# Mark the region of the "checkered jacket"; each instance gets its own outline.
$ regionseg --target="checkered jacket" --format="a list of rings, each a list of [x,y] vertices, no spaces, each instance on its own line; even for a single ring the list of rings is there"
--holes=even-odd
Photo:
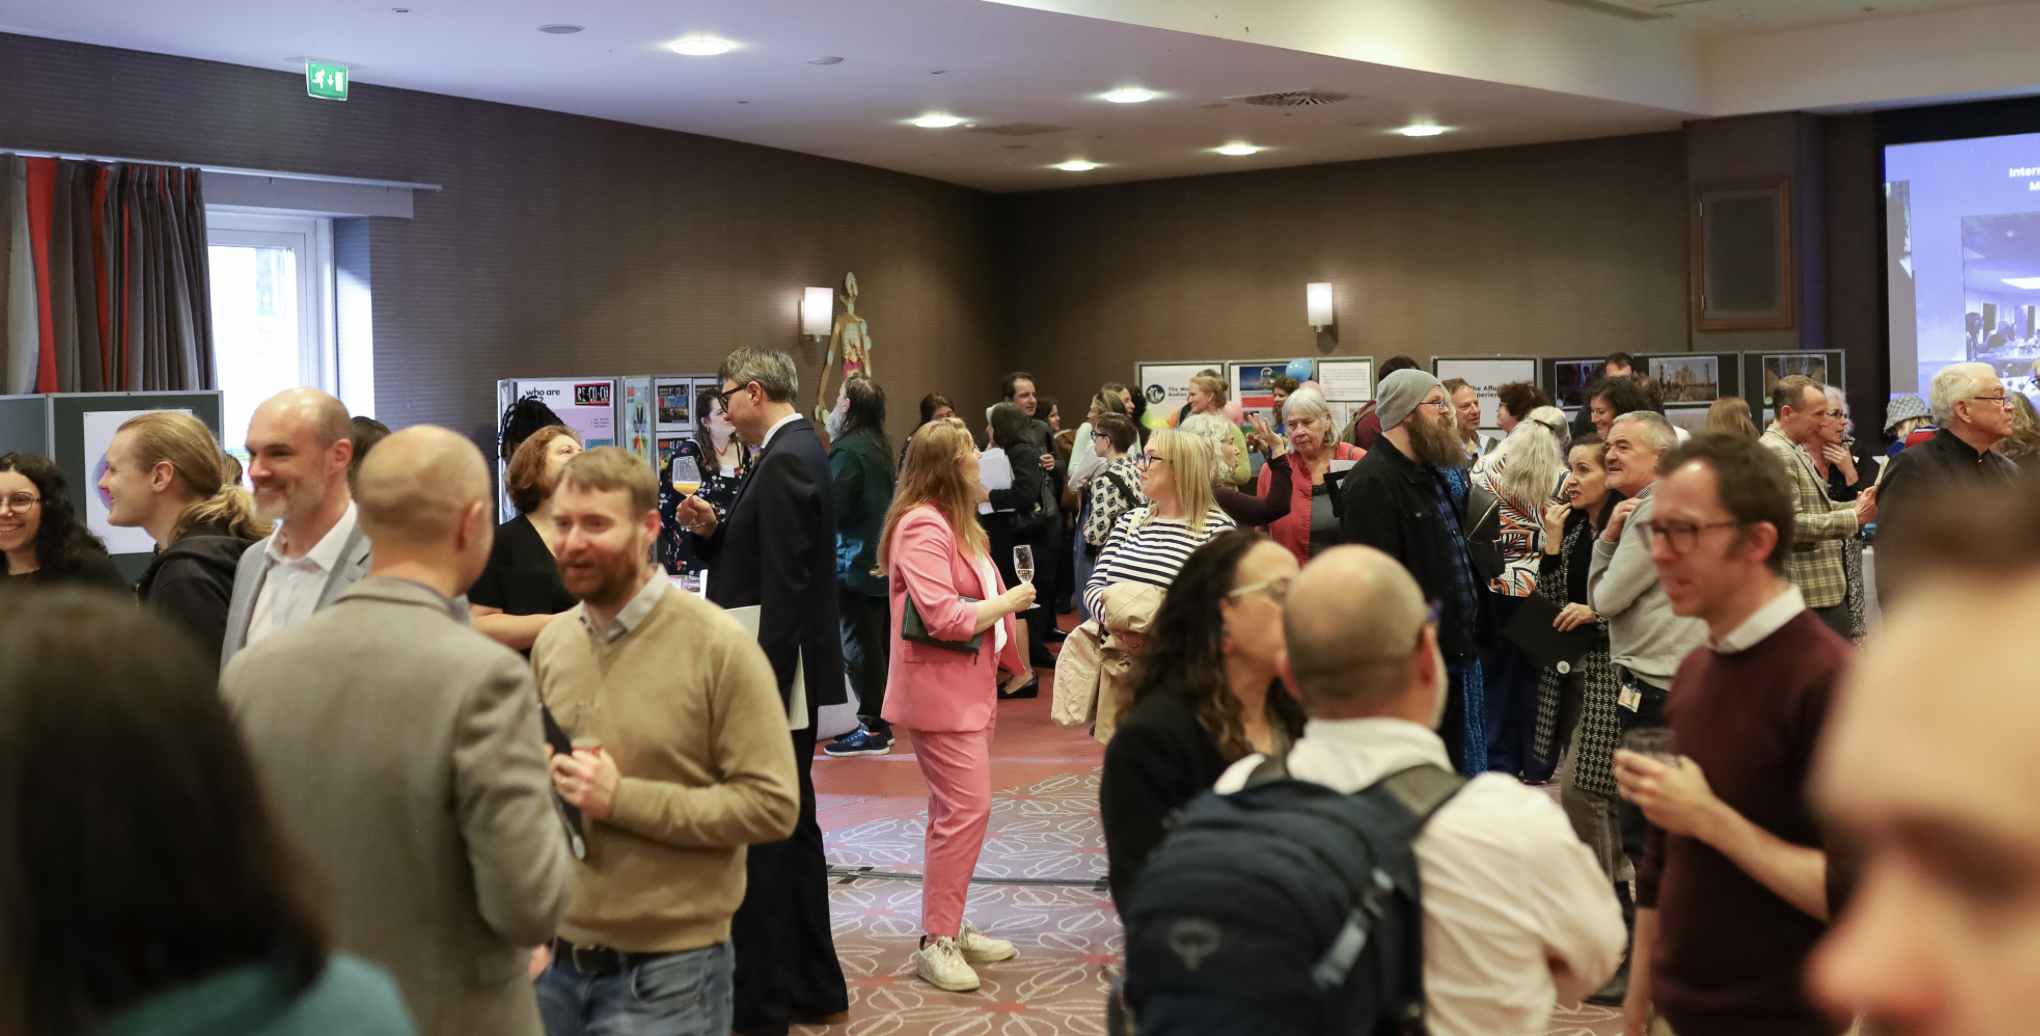
[[[1764,433],[1760,440],[1783,464],[1794,485],[1795,517],[1792,549],[1786,558],[1785,577],[1802,591],[1809,608],[1824,608],[1845,602],[1847,592],[1847,580],[1842,545],[1858,531],[1852,503],[1836,503],[1827,496],[1825,480],[1819,475],[1806,452],[1774,427]]]

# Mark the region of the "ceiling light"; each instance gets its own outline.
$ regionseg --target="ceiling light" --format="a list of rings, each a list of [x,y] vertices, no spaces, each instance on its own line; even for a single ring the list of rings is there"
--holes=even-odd
[[[1109,102],[1119,104],[1128,104],[1145,102],[1151,100],[1156,96],[1153,92],[1136,88],[1122,88],[1104,94],[1103,99]]]
[[[1240,142],[1233,142],[1215,149],[1218,154],[1238,157],[1254,155],[1264,149],[1248,143]]]
[[[1446,127],[1429,124],[1415,124],[1392,131],[1408,137],[1428,137],[1440,135],[1446,132]]]
[[[1096,163],[1080,159],[1073,159],[1052,167],[1067,172],[1082,172],[1094,170],[1100,166]]]
[[[2040,277],[2023,277],[2019,278],[2003,278],[2004,283],[2025,290],[2040,290]]]
[[[843,62],[844,58],[837,56],[824,56],[807,59],[807,64],[823,66],[839,64]]]
[[[549,34],[562,35],[579,33],[584,30],[584,26],[569,24],[548,24],[537,27],[537,31]]]
[[[946,113],[929,113],[910,121],[912,125],[922,128],[934,129],[951,128],[962,124],[964,120]]]
[[[732,49],[732,44],[724,40],[705,37],[693,37],[670,44],[670,49],[677,53],[688,56],[712,56],[724,54]]]

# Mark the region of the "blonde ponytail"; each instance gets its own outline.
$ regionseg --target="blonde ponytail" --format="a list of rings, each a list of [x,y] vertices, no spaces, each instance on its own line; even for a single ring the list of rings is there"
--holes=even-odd
[[[147,469],[166,461],[172,465],[176,477],[187,491],[200,497],[181,512],[172,531],[172,538],[180,537],[195,525],[218,524],[239,538],[258,539],[268,535],[272,524],[256,516],[252,496],[228,477],[227,461],[206,425],[187,414],[161,411],[138,415],[123,423],[119,431],[133,433],[133,458],[138,465]]]

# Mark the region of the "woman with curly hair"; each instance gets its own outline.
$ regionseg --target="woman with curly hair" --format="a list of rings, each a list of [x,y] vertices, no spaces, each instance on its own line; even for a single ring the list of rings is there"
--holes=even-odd
[[[1131,702],[1107,746],[1099,799],[1108,853],[1109,882],[1114,901],[1123,911],[1140,868],[1162,839],[1167,815],[1215,782],[1231,763],[1252,753],[1277,753],[1302,734],[1304,714],[1277,678],[1277,661],[1284,649],[1283,615],[1288,586],[1300,568],[1292,552],[1255,530],[1231,530],[1218,535],[1191,554],[1178,573],[1155,618]]]
[[[132,589],[108,556],[104,543],[80,521],[68,496],[66,480],[52,460],[35,454],[9,453],[0,456],[0,550],[6,553],[8,577],[21,583],[71,583],[132,593]]]

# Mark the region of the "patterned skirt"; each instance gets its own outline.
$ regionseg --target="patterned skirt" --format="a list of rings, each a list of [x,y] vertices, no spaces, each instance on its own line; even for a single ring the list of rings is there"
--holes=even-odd
[[[1600,636],[1569,676],[1548,667],[1540,673],[1534,747],[1540,758],[1555,758],[1567,733],[1557,730],[1567,681],[1577,675],[1584,690],[1579,720],[1581,725],[1579,754],[1573,765],[1573,781],[1580,789],[1610,796],[1618,794],[1612,774],[1612,752],[1619,746],[1620,734],[1617,714],[1619,680],[1610,656],[1606,620],[1597,620]]]

